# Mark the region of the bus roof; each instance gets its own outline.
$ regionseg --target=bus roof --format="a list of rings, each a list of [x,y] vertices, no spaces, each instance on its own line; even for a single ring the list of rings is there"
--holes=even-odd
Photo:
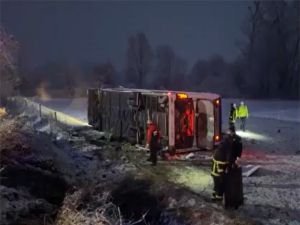
[[[100,90],[112,92],[119,92],[132,93],[137,92],[148,95],[155,95],[159,96],[162,95],[166,95],[182,93],[187,94],[189,97],[194,98],[198,98],[210,100],[214,100],[220,98],[221,96],[215,93],[203,92],[193,92],[181,91],[165,90],[161,90],[141,89],[127,88],[121,87],[117,87],[119,88],[99,88]]]

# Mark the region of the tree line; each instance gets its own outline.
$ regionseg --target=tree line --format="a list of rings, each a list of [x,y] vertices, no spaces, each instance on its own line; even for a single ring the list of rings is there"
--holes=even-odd
[[[242,29],[243,39],[238,41],[238,46],[240,53],[234,61],[230,63],[226,62],[220,55],[216,55],[207,60],[198,60],[192,67],[190,71],[187,71],[187,62],[175,53],[173,49],[167,45],[158,47],[154,54],[147,39],[143,33],[130,37],[128,43],[126,73],[128,80],[132,82],[139,87],[143,87],[147,80],[147,76],[151,77],[154,82],[150,85],[155,88],[176,89],[180,89],[212,91],[218,92],[224,95],[233,96],[241,95],[250,97],[299,98],[300,87],[300,1],[282,1],[254,1],[248,8],[248,13],[242,25]]]
[[[18,56],[19,45],[16,39],[11,35],[7,33],[5,29],[1,26],[0,27],[0,107],[5,101],[7,96],[14,94],[17,89],[20,82],[19,80],[18,71],[17,54]]]
[[[207,59],[200,59],[190,66],[186,60],[175,52],[171,45],[162,45],[153,47],[143,32],[132,35],[128,38],[127,48],[124,67],[122,71],[117,71],[113,64],[109,61],[102,63],[82,66],[59,63],[51,63],[31,71],[21,73],[19,88],[23,94],[33,95],[35,89],[42,85],[50,90],[62,90],[71,96],[78,95],[77,90],[90,87],[117,86],[121,85],[127,87],[162,89],[200,91],[206,91],[219,93],[226,97],[279,98],[299,98],[300,78],[300,1],[254,1],[249,5],[247,14],[241,27],[243,38],[237,41],[237,47],[241,51],[233,62],[228,62],[221,56],[217,54]],[[16,67],[7,66],[3,52],[12,52],[8,55],[15,55],[16,47],[12,47],[1,51],[1,64],[6,63],[6,68],[14,68],[10,71],[17,71]],[[5,39],[3,33],[1,31],[1,40]]]

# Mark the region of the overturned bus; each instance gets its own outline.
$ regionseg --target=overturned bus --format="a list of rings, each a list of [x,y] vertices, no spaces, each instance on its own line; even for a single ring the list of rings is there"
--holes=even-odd
[[[101,131],[109,132],[113,137],[127,140],[133,144],[145,145],[146,141],[146,137],[147,121],[151,120],[158,126],[162,139],[163,148],[172,151],[207,149],[212,149],[221,141],[221,99],[219,95],[210,93],[186,92],[159,90],[133,89],[124,88],[102,88],[98,89],[88,89],[88,120],[89,124]]]

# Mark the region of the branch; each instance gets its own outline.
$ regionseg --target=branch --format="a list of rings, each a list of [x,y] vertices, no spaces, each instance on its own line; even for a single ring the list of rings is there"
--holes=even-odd
[[[130,224],[130,225],[134,225],[144,221],[145,223],[145,218],[149,211],[149,210],[143,214],[141,220],[140,218],[137,222],[136,220],[135,222]]]
[[[119,225],[122,225],[122,217],[119,206],[118,209],[119,221]]]

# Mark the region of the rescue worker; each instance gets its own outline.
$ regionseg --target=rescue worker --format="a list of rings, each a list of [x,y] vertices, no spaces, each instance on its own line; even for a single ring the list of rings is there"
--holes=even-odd
[[[148,120],[147,123],[147,135],[146,144],[146,148],[149,148],[150,152],[150,156],[147,160],[152,162],[152,165],[156,165],[157,161],[157,154],[160,149],[160,136],[159,131],[157,125],[150,120]]]
[[[234,126],[230,126],[229,129],[228,134],[224,136],[223,140],[219,146],[214,153],[212,163],[212,169],[211,174],[213,178],[214,184],[214,188],[212,196],[212,200],[222,201],[225,187],[225,175],[229,170],[237,165],[237,160],[241,157],[242,151],[242,144],[241,139],[235,132]]]
[[[149,146],[152,136],[153,131],[157,130],[158,129],[156,124],[154,122],[153,123],[151,119],[148,119],[147,122],[146,140],[146,148],[149,148]]]
[[[229,121],[229,126],[234,125],[238,117],[238,111],[237,107],[235,103],[231,103],[230,106]]]
[[[238,117],[240,120],[240,129],[244,131],[245,131],[246,127],[246,121],[249,115],[248,110],[247,104],[246,106],[242,100],[238,108]]]
[[[157,163],[157,155],[160,150],[160,137],[159,132],[158,130],[154,130],[152,133],[151,139],[149,144],[150,152],[150,161],[151,161],[153,166],[155,166]]]

